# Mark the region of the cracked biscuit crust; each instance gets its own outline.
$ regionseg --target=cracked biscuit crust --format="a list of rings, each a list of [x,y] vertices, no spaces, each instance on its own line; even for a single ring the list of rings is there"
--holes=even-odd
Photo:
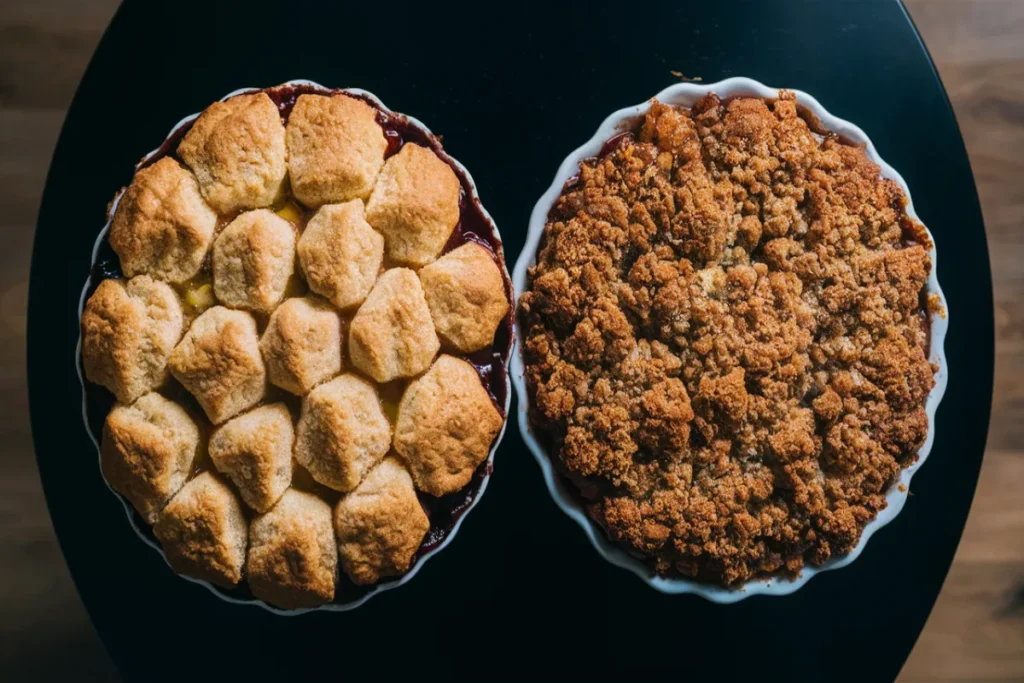
[[[428,369],[440,346],[423,289],[414,271],[404,268],[393,268],[381,275],[369,295],[352,320],[349,332],[349,354],[352,365],[378,382],[385,383],[396,379],[416,375]]]
[[[165,551],[168,563],[175,572],[207,581],[225,587],[232,587],[242,579],[246,553],[248,526],[240,503],[230,488],[210,472],[203,472],[187,483],[166,506],[153,528],[154,534]]]
[[[218,300],[229,307],[269,314],[284,299],[287,287],[294,270],[296,243],[295,229],[289,222],[265,208],[241,214],[225,227],[214,243],[212,257],[212,270],[214,291]]]
[[[464,360],[443,354],[423,376],[412,382],[404,392],[398,408],[393,447],[403,457],[417,488],[431,495],[440,496],[459,490],[468,484],[477,466],[487,458],[491,444],[501,428],[503,420],[480,382],[476,370]]]
[[[144,274],[171,282],[183,282],[195,276],[201,269],[215,231],[217,216],[202,198],[197,181],[190,172],[170,157],[165,157],[138,172],[119,203],[112,220],[109,238],[111,246],[118,255],[122,269],[127,277]]]
[[[342,350],[341,321],[336,311],[327,303],[315,297],[289,298],[275,310],[260,341],[260,349],[263,356],[268,378],[271,383],[299,396],[305,395],[317,385],[337,375],[343,367]]]
[[[195,174],[204,198],[216,210],[223,213],[270,206],[281,192],[287,171],[287,155],[285,139],[285,129],[276,106],[266,93],[241,94],[222,102],[215,102],[200,115],[177,148],[178,156]]]
[[[383,165],[366,207],[366,219],[372,227],[384,235],[386,254],[393,261],[416,268],[424,266],[438,257],[459,221],[461,186],[452,168],[429,149],[413,143],[407,143]]]
[[[934,383],[921,293],[931,268],[926,232],[906,216],[904,192],[858,149],[814,132],[799,114],[793,95],[783,93],[778,100],[704,98],[689,111],[655,102],[634,134],[605,156],[585,163],[554,205],[520,311],[533,421],[551,435],[564,471],[580,488],[592,517],[630,551],[647,557],[657,573],[734,584],[775,572],[797,573],[806,562],[816,565],[854,548],[865,525],[886,505],[885,494],[925,440],[928,424],[923,405]]]
[[[243,501],[256,512],[265,512],[273,506],[289,487],[292,479],[292,452],[294,441],[294,429],[290,412],[284,403],[276,403],[262,406],[228,421],[213,432],[208,442],[208,452],[213,465],[234,484]]]
[[[489,251],[476,243],[470,242],[455,249],[422,269],[418,273],[437,332],[446,344],[463,353],[472,353],[493,344],[495,333],[509,309],[504,280],[498,267]]]
[[[345,203],[322,206],[309,221],[299,240],[297,249],[301,267],[311,290],[327,299],[340,309],[350,309],[362,303],[373,287],[380,272],[384,254],[384,238],[365,221],[363,201],[356,199]]]
[[[272,509],[252,520],[246,570],[249,584],[254,596],[286,609],[314,607],[332,600],[334,596],[337,561],[337,550],[332,525],[332,511],[328,504],[315,495],[289,488]]]
[[[345,572],[357,585],[368,585],[379,581],[382,577],[400,575],[407,571],[430,525],[416,494],[411,477],[397,458],[390,456],[379,463],[353,491],[341,499],[335,507],[334,520],[340,562]]]
[[[147,523],[154,524],[161,509],[186,482],[199,448],[200,432],[192,417],[179,405],[154,392],[146,394],[130,405],[118,404],[110,411],[104,424],[101,453],[101,466],[103,474],[112,487],[127,498]]]
[[[287,127],[288,163],[292,190],[297,199],[307,206],[314,207],[329,203],[338,203],[369,196],[382,166],[388,144],[380,125],[376,121],[377,111],[361,100],[343,95],[323,96],[312,93],[298,96]]]
[[[146,275],[141,275],[126,281],[110,279],[102,281],[86,304],[82,316],[82,351],[84,372],[87,379],[109,389],[121,403],[130,404],[144,394],[165,384],[168,378],[168,359],[182,335],[183,315],[179,300],[171,287]]]
[[[371,468],[384,458],[391,444],[392,428],[383,411],[376,386],[354,374],[344,374],[312,390],[303,401],[302,412],[297,428],[294,457],[318,483],[343,493],[355,488]]]
[[[256,321],[250,314],[216,305],[198,317],[168,358],[168,367],[173,375],[197,400],[212,423],[218,424],[254,406],[264,397],[266,372],[259,348]]]

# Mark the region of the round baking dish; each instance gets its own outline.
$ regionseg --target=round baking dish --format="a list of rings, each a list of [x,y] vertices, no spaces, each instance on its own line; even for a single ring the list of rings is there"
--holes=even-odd
[[[948,309],[937,278],[937,263],[934,239],[930,239],[932,267],[926,286],[929,302],[934,312],[930,317],[930,361],[938,366],[934,384],[925,405],[929,423],[927,436],[915,462],[905,469],[886,495],[887,506],[865,528],[853,552],[831,559],[820,567],[805,567],[796,578],[772,577],[751,581],[735,588],[727,588],[682,578],[667,578],[654,575],[648,566],[609,540],[604,531],[590,518],[557,471],[543,442],[534,432],[529,417],[530,400],[525,384],[521,343],[516,341],[510,373],[518,396],[518,422],[523,439],[539,464],[549,492],[561,509],[580,525],[599,554],[610,563],[631,571],[656,590],[671,594],[693,593],[716,603],[732,603],[753,595],[787,595],[797,590],[818,573],[846,566],[855,560],[863,550],[872,534],[896,517],[905,504],[912,475],[925,463],[935,438],[934,419],[948,381],[948,365],[942,348],[948,325]],[[605,119],[593,136],[562,162],[550,186],[537,202],[531,215],[526,242],[513,270],[513,281],[517,300],[526,289],[528,269],[535,264],[537,252],[548,214],[567,180],[578,173],[580,162],[585,158],[598,156],[606,140],[631,128],[636,119],[646,113],[652,104],[648,101],[613,113]],[[907,195],[907,214],[919,221],[906,182],[878,153],[868,136],[857,126],[831,114],[813,97],[799,90],[786,89],[795,94],[798,103],[816,117],[823,127],[864,148],[868,157],[880,167],[882,176],[894,180]],[[653,97],[664,104],[690,107],[702,97],[713,92],[723,99],[741,96],[776,98],[779,91],[751,79],[738,77],[707,84],[680,83],[663,90]]]
[[[511,392],[509,366],[512,344],[513,299],[509,314],[499,327],[492,350],[498,358],[489,357],[476,364],[489,366],[490,370],[483,373],[489,391],[501,409],[503,424],[490,449],[488,457],[477,469],[470,483],[460,491],[445,497],[454,497],[437,510],[443,513],[443,520],[435,527],[434,520],[409,570],[405,574],[358,590],[361,594],[343,599],[314,608],[286,610],[271,605],[250,595],[244,585],[228,591],[203,580],[181,575],[185,579],[205,587],[218,597],[230,603],[258,606],[279,615],[295,615],[318,610],[345,611],[358,607],[377,594],[405,584],[415,576],[424,563],[451,543],[467,515],[483,496],[492,472],[495,453],[503,437],[507,423]],[[439,157],[453,167],[463,187],[465,207],[473,207],[469,223],[461,228],[466,238],[487,243],[495,252],[510,298],[512,290],[497,226],[480,201],[475,184],[468,170],[444,151],[435,135],[418,119],[389,110],[373,93],[357,88],[333,89],[299,78],[271,88],[245,88],[236,90],[222,97],[223,101],[240,94],[257,91],[287,91],[292,99],[302,93],[334,94],[345,93],[365,100],[381,112],[393,124],[432,147]],[[83,287],[78,307],[79,337],[74,360],[82,390],[82,417],[85,428],[96,449],[98,463],[100,444],[95,394],[103,390],[85,381],[81,360],[81,318],[86,300],[98,283],[97,274],[104,275],[103,262],[113,256],[107,238],[113,214],[126,189],[122,187],[108,207],[106,223],[97,237],[92,250],[90,275]],[[168,153],[187,131],[201,112],[183,118],[173,127],[162,144],[141,159],[135,170]],[[113,490],[104,478],[112,494],[120,500],[134,532],[166,560],[165,553],[153,537],[149,528],[127,500]]]

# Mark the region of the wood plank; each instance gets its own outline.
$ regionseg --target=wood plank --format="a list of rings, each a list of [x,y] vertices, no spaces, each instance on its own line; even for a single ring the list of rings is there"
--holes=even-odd
[[[1024,481],[1024,227],[1024,30],[1024,4],[1018,0],[907,0],[907,6],[932,54],[955,109],[970,156],[985,217],[993,275],[996,322],[996,372],[988,450],[968,523],[950,574],[925,629],[899,680],[916,683],[1006,681],[1024,681],[1024,497],[1019,493]],[[950,262],[939,256],[939,274]]]
[[[953,567],[943,589],[942,596],[899,680],[908,681],[936,681],[969,680],[978,682],[996,680],[1024,680],[1024,595],[1020,562],[958,561]]]
[[[1016,0],[908,0],[905,3],[941,72],[949,60],[986,66],[992,62],[1021,57],[1021,36],[1024,32],[1024,3]]]
[[[52,152],[68,104],[91,54],[116,7],[116,0],[14,0],[0,4],[0,205],[5,208],[0,223],[5,248],[0,252],[0,396],[4,397],[0,414],[0,440],[5,444],[0,487],[0,545],[5,551],[0,566],[0,622],[0,680],[115,680],[115,673],[81,605],[53,533],[36,471],[29,429],[24,367],[27,285],[32,239],[40,196]]]
[[[33,233],[41,195],[53,150],[63,122],[64,108],[47,109],[13,108],[4,106],[0,94],[0,206],[4,207],[0,222],[0,233],[6,238],[24,239],[26,233],[30,244]],[[27,261],[13,271],[23,276],[27,275]]]
[[[1020,486],[1024,479],[1024,451],[1010,451],[990,450],[986,455],[972,512],[956,555],[956,563],[976,564],[993,563],[1008,564],[1017,563],[1019,567],[1024,568],[1024,517],[1021,513]]]
[[[83,71],[102,33],[118,4],[115,0],[93,0],[87,3],[70,0],[8,0],[0,13],[0,81],[0,106],[64,108],[68,105]]]

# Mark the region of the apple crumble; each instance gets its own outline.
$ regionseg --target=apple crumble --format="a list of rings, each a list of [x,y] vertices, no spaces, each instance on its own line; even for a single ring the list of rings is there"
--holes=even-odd
[[[777,99],[704,97],[689,110],[655,102],[633,131],[609,140],[601,156],[585,161],[552,207],[519,314],[533,424],[548,437],[562,474],[574,485],[592,518],[625,550],[648,561],[655,573],[731,585],[771,574],[792,574],[854,549],[866,524],[886,505],[885,495],[925,441],[928,425],[924,402],[934,384],[924,287],[931,268],[927,232],[907,215],[905,194],[860,149],[825,131],[784,91]]]

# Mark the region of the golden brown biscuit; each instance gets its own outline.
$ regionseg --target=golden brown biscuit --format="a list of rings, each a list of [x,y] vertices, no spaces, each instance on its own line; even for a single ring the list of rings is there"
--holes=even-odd
[[[283,402],[262,406],[228,421],[213,432],[208,445],[210,458],[217,470],[232,481],[246,504],[256,512],[265,512],[275,504],[291,483],[294,430],[291,414]]]
[[[377,111],[361,100],[343,95],[330,96],[303,94],[298,97],[288,121],[287,131],[288,165],[292,190],[298,200],[310,207],[368,197],[383,163],[387,141],[376,119]]]
[[[336,311],[327,303],[315,297],[289,298],[275,310],[260,341],[260,347],[271,383],[299,396],[305,395],[316,385],[338,374],[342,369],[341,336],[341,321]]]
[[[315,495],[289,488],[271,510],[255,518],[251,524],[246,574],[249,586],[254,596],[281,608],[290,609],[314,607],[331,601],[334,597],[337,549],[333,533],[331,507]]]
[[[440,346],[419,279],[413,271],[405,268],[393,268],[381,275],[371,292],[352,320],[349,333],[349,354],[352,365],[383,384],[397,378],[413,376],[427,369]]]
[[[450,252],[423,268],[418,273],[437,333],[446,344],[464,353],[470,353],[493,344],[496,329],[509,310],[503,277],[490,252],[477,244],[470,242]]]
[[[285,132],[277,107],[265,92],[235,96],[224,102],[215,102],[200,115],[177,148],[178,155],[195,174],[204,197],[215,210],[225,213],[271,205],[280,194],[287,170]]]
[[[148,393],[130,405],[116,405],[107,416],[103,431],[101,454],[101,469],[105,478],[114,490],[127,498],[147,523],[154,524],[159,512],[186,481],[197,453],[200,436],[199,428],[185,410],[175,403],[156,393]]]
[[[258,403],[265,394],[265,369],[259,349],[256,322],[249,313],[216,306],[200,315],[171,354],[168,363],[171,373],[198,401],[212,422],[218,424]]]
[[[319,483],[339,491],[348,491],[354,488],[370,468],[382,459],[387,452],[391,442],[391,426],[382,410],[376,389],[373,385],[353,374],[345,374],[313,389],[303,400],[302,411],[298,425],[294,457]]]
[[[182,334],[183,316],[180,302],[171,287],[142,274],[128,281],[112,279],[102,281],[86,303],[82,317],[82,353],[85,376],[89,381],[102,385],[114,393],[120,403],[130,404],[144,394],[163,385],[168,378],[167,365],[168,358]]]
[[[109,241],[120,260],[122,270],[128,278],[142,273],[171,282],[183,282],[195,276],[203,264],[216,226],[217,216],[202,198],[197,181],[191,173],[172,158],[165,157],[138,172],[119,202],[111,222]]]
[[[364,208],[361,200],[356,199],[343,204],[333,204],[322,206],[310,220],[299,239],[298,252],[301,266],[311,290],[330,300],[337,308],[345,309],[360,304],[367,296],[377,278],[383,258],[384,238],[370,227],[364,218]]]
[[[491,444],[501,428],[503,421],[474,368],[465,361],[442,354],[425,375],[411,383],[404,393],[400,402],[395,430],[394,447],[407,464],[418,489],[436,496],[459,490],[469,482],[476,467],[488,457]]]
[[[429,528],[429,521],[419,502],[409,474],[397,458],[389,456],[373,469],[358,487],[339,501],[334,511],[334,524],[342,568],[355,584],[365,585],[377,582],[381,577],[398,575],[407,571],[413,558]]]
[[[213,247],[212,261],[214,293],[221,302],[230,307],[259,312],[271,312],[281,301],[294,270],[296,235],[293,225],[266,208],[242,213],[218,235]]]
[[[241,580],[245,559],[248,528],[240,503],[229,487],[209,472],[203,472],[187,483],[165,507],[153,529],[165,552],[171,568],[177,573],[208,581],[224,587],[232,587]]]
[[[395,261],[415,267],[423,266],[435,259],[447,242],[459,219],[461,186],[453,170],[431,150],[412,143],[406,143],[397,154],[387,160],[370,197],[366,212],[368,222],[385,236],[387,255]]]

